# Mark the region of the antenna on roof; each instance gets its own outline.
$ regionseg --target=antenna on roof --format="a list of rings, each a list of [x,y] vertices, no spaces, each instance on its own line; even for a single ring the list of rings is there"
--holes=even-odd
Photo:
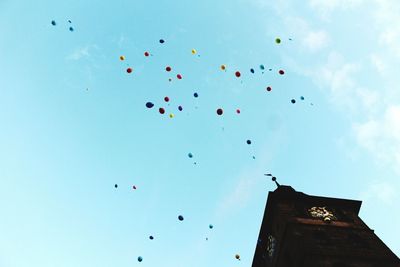
[[[272,181],[275,182],[275,183],[278,188],[280,187],[280,185],[277,181],[276,177],[269,173],[268,174],[264,174],[265,176],[269,176],[272,177]]]

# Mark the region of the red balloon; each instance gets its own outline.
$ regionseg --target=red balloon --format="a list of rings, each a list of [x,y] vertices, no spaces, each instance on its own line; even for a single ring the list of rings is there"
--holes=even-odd
[[[272,87],[269,86],[265,89],[269,92],[272,90]]]
[[[172,70],[170,66],[167,66],[166,69],[167,72],[170,72]]]
[[[279,70],[279,73],[280,75],[284,75],[285,71],[284,73],[284,70]]]
[[[149,52],[146,51],[144,54],[147,58],[150,54],[149,53]]]
[[[182,75],[181,74],[177,74],[177,78],[180,79],[182,79]]]
[[[127,70],[127,73],[132,73],[133,69],[132,71],[132,68],[128,67],[130,68],[127,68],[126,72]]]
[[[241,75],[242,74],[238,71],[236,71],[235,74],[236,77],[240,77]]]
[[[164,101],[166,102],[170,102],[168,101],[170,100],[168,96],[164,97]]]
[[[165,109],[163,108],[159,108],[159,112],[160,114],[164,114],[165,113]]]
[[[219,108],[218,108],[216,112],[217,112],[218,115],[222,115],[223,113],[223,109]]]
[[[240,109],[236,109],[236,113],[239,114],[241,113]]]

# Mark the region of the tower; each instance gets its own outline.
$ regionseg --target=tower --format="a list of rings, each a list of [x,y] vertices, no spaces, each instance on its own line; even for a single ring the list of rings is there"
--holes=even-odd
[[[292,187],[277,184],[275,176],[273,178],[278,187],[275,191],[269,193],[262,223],[253,260],[252,267],[359,267],[400,267],[400,260],[358,216],[362,201],[314,196],[295,191]]]

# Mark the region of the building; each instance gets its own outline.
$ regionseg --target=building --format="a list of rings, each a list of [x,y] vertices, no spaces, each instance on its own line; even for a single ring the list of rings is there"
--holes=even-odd
[[[269,193],[261,227],[253,260],[252,267],[303,267],[400,267],[400,260],[358,216],[362,201],[314,196],[295,191],[292,187],[279,185],[273,177],[278,187],[275,191]]]

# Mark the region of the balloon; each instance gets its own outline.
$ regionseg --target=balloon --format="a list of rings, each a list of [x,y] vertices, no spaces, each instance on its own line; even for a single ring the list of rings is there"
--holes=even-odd
[[[279,70],[279,73],[280,75],[284,75],[285,71],[284,73],[284,70]]]
[[[272,90],[272,87],[269,86],[265,89],[269,92]]]
[[[211,223],[209,226],[210,229],[213,229],[213,225]]]
[[[51,23],[53,26],[56,26],[56,21],[54,20],[52,20]]]
[[[67,21],[70,23],[72,23],[72,21],[70,20]]]
[[[172,80],[171,78],[168,79],[170,83]]]
[[[122,55],[118,58],[122,61],[125,60],[125,56]]]
[[[143,260],[143,259],[140,255],[137,260],[140,262],[144,261]]]
[[[223,109],[222,108],[218,108],[216,112],[217,112],[218,115],[222,115],[223,113]]]
[[[196,49],[192,49],[191,52],[193,55],[197,53]]]
[[[221,65],[220,68],[222,70],[226,70],[226,65]]]
[[[146,105],[147,108],[151,108],[155,105],[151,102],[147,102]]]
[[[168,66],[165,68],[167,72],[170,72],[172,70],[170,66]]]
[[[184,219],[185,218],[181,215],[179,215],[178,218],[179,221],[183,221]]]
[[[134,184],[132,187],[133,190],[136,190],[137,188]]]
[[[168,96],[164,97],[164,101],[166,102],[170,102],[168,101],[170,100]]]
[[[182,75],[181,74],[177,74],[177,79],[182,79]]]
[[[126,72],[127,70],[127,73],[132,73],[133,69],[132,71],[132,68],[128,67],[130,68],[127,68]]]
[[[118,184],[115,184],[114,187],[117,188],[118,188]]]
[[[275,41],[278,45],[279,44],[281,43],[281,39],[280,38],[276,38]]]
[[[150,54],[149,53],[149,52],[146,51],[144,54],[147,58]]]
[[[235,76],[239,78],[241,75],[242,74],[238,71],[236,71],[235,74]]]
[[[73,32],[74,30],[74,28],[73,27],[69,27],[69,31]]]
[[[197,98],[198,97],[198,93],[194,93],[194,97]]]
[[[181,111],[183,110],[182,106],[178,106],[178,110]]]
[[[151,240],[155,239],[154,238],[154,237],[150,235],[149,238]]]
[[[165,113],[165,109],[163,108],[159,108],[159,112],[160,114],[164,114]]]
[[[262,70],[266,69],[265,68],[265,67],[262,63],[260,66],[261,71]]]
[[[172,113],[170,113],[169,116],[170,118],[174,118],[174,114]]]
[[[239,114],[241,113],[240,109],[236,109],[236,113]]]
[[[252,67],[250,70],[251,73],[255,73],[254,69]]]
[[[238,254],[236,254],[235,257],[237,260],[240,260],[240,255]]]
[[[188,157],[191,158],[193,158],[193,154],[192,153],[188,153]]]
[[[251,140],[247,140],[246,143],[249,145],[252,143]]]
[[[159,41],[162,45],[165,41],[164,39],[160,39]]]
[[[296,103],[296,100],[295,99],[291,99],[291,103],[294,104]]]
[[[301,96],[300,99],[303,100],[305,99],[304,96]]]

